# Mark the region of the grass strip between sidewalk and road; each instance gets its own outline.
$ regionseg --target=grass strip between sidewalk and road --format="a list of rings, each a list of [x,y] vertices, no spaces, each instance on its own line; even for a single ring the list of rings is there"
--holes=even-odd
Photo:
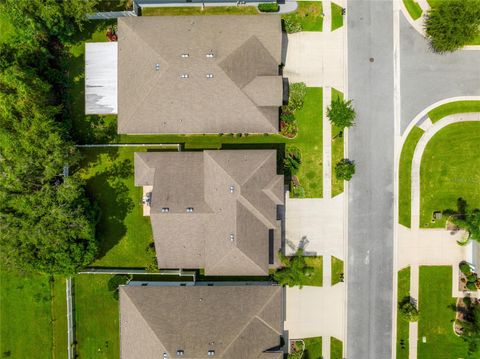
[[[396,341],[397,339],[396,348],[396,359],[409,359],[409,322],[405,321],[399,316],[397,311],[397,328]],[[397,301],[396,305],[403,300],[404,297],[410,296],[410,280],[411,270],[409,266],[398,271],[398,280]]]
[[[306,286],[322,286],[323,284],[323,257],[321,256],[306,256],[305,259],[306,265],[310,267],[313,267],[314,271],[311,277],[302,282],[301,285]]]
[[[422,16],[422,9],[418,3],[414,0],[403,0],[403,4],[404,4],[408,12],[413,20],[416,20]]]
[[[343,8],[335,3],[331,1],[331,31],[333,31],[343,26],[343,16],[342,11],[343,13]]]
[[[418,352],[418,358],[467,358],[467,352],[468,344],[454,334],[452,321],[455,319],[455,312],[456,298],[452,297],[452,266],[420,266],[419,271],[419,293]],[[425,336],[425,342],[422,341]]]
[[[416,146],[424,132],[421,128],[414,126],[408,135],[401,152],[399,167],[399,223],[409,228],[411,225],[411,174],[413,157]]]
[[[335,168],[336,164],[344,158],[344,129],[334,125],[332,125],[331,132],[331,165],[332,197],[344,192],[344,180],[337,179],[335,175]],[[333,88],[332,87],[331,94],[332,101],[339,99],[343,100],[345,95],[341,92]]]
[[[431,120],[433,124],[434,123],[449,115],[456,114],[476,112],[480,112],[480,100],[468,100],[464,101],[457,101],[444,104],[437,107],[428,112],[428,116]]]
[[[341,278],[342,274],[344,274],[344,261],[334,256],[331,256],[331,284],[332,286],[340,282],[342,282]]]

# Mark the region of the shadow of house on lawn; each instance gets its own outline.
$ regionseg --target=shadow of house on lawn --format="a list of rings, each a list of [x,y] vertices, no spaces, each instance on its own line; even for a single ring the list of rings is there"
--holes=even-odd
[[[127,233],[127,228],[124,221],[127,216],[134,208],[134,201],[129,197],[130,191],[129,187],[125,184],[125,180],[132,176],[133,170],[132,160],[126,159],[125,160],[115,163],[87,180],[87,192],[92,197],[92,201],[96,203],[99,209],[99,217],[96,229],[96,235],[99,242],[99,250],[96,260],[100,259],[106,255]]]

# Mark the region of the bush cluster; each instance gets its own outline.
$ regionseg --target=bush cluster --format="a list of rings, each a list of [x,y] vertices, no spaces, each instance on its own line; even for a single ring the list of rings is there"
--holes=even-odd
[[[295,112],[303,107],[304,101],[306,94],[306,87],[305,83],[294,83],[290,85],[289,92],[289,99],[287,105],[282,106],[280,118],[280,127],[282,135],[286,137],[291,138],[295,137],[298,131],[298,124],[295,116]]]
[[[260,3],[258,6],[259,11],[264,12],[277,12],[279,11],[279,7],[278,3],[274,2],[276,3]]]

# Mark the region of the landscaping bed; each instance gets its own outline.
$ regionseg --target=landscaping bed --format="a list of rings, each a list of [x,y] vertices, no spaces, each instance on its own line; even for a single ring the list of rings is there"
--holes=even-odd
[[[286,14],[282,15],[284,26],[286,32],[291,33],[302,31],[322,31],[323,25],[323,10],[321,2],[313,2],[299,1],[297,10],[293,13]]]
[[[462,197],[471,209],[480,207],[480,158],[478,151],[480,140],[480,122],[462,122],[449,125],[439,131],[428,143],[423,155],[420,174],[420,227],[445,227],[447,215],[433,222],[432,217],[434,212],[449,209],[455,210],[457,206],[457,200]]]

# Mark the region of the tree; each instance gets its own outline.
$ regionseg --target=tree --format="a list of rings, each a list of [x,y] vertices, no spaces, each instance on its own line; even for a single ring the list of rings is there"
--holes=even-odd
[[[399,312],[400,317],[405,320],[409,322],[414,322],[418,321],[419,313],[414,301],[414,299],[409,296],[405,296],[399,304],[398,306]]]
[[[355,166],[354,162],[348,159],[343,159],[337,163],[335,167],[335,174],[337,179],[349,181],[353,176],[355,173]]]
[[[480,241],[480,208],[470,209],[467,203],[462,197],[457,200],[457,210],[448,209],[443,211],[444,214],[449,216],[449,220],[458,227],[466,231],[468,234],[467,240],[473,240]]]
[[[283,163],[284,165],[284,171],[287,176],[291,176],[296,174],[298,171],[301,165],[302,161],[301,152],[297,147],[292,146],[287,148],[284,159]]]
[[[454,51],[472,42],[476,36],[480,35],[480,0],[446,0],[438,3],[427,12],[424,25],[427,38],[433,51],[441,53]]]
[[[284,267],[278,270],[274,274],[274,278],[281,286],[287,285],[290,287],[297,285],[302,288],[304,283],[313,275],[314,268],[308,266],[303,255],[303,249],[298,249],[294,256],[290,257],[287,257],[281,253],[279,253],[280,259]]]
[[[352,126],[356,117],[356,113],[352,105],[352,100],[348,100],[346,101],[340,98],[336,98],[338,99],[333,100],[331,104],[327,109],[327,116],[332,124],[340,128],[347,128]]]
[[[463,340],[468,344],[468,350],[470,355],[474,354],[479,352],[480,346],[480,304],[476,299],[474,303],[473,300],[467,307],[463,320],[457,321],[457,324],[461,326],[461,331],[460,335]]]

